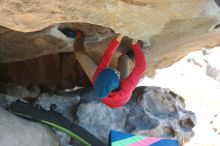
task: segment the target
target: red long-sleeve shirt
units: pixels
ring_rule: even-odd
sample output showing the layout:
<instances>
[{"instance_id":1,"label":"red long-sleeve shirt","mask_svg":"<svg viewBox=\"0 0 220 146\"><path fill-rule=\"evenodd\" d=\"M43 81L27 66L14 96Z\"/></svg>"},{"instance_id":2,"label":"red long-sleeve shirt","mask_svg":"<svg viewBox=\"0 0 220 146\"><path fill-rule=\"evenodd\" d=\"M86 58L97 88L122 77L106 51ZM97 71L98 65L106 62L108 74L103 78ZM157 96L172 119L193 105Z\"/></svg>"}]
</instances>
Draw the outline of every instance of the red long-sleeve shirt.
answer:
<instances>
[{"instance_id":1,"label":"red long-sleeve shirt","mask_svg":"<svg viewBox=\"0 0 220 146\"><path fill-rule=\"evenodd\" d=\"M120 82L120 86L118 91L114 91L107 97L102 99L102 102L108 106L112 108L116 108L124 105L128 102L131 96L132 92L135 88L138 83L138 82L144 73L144 72L147 67L147 65L144 54L143 53L139 44L132 45L132 47L134 52L135 60L135 66L133 70L130 74L125 80L121 80ZM108 67L109 67L110 61L112 57L113 54L120 44L121 43L114 39L110 44L104 54L101 60L101 62L97 68L94 75L93 74L92 84L94 87L94 82L99 73L104 69Z\"/></svg>"}]
</instances>

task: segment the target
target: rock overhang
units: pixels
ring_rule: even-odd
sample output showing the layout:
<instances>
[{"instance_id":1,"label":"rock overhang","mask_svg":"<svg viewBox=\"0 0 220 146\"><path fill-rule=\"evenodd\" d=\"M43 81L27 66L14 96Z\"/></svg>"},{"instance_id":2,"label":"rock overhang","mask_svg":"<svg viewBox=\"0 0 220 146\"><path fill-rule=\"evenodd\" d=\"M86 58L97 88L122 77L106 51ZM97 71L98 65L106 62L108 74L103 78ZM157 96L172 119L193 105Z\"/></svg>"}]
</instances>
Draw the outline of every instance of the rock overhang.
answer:
<instances>
[{"instance_id":1,"label":"rock overhang","mask_svg":"<svg viewBox=\"0 0 220 146\"><path fill-rule=\"evenodd\" d=\"M13 1L1 2L0 15L2 20L0 25L17 31L8 30L2 27L1 30L1 36L2 44L0 48L1 52L0 62L12 62L30 59L45 55L54 54L62 52L73 52L72 44L73 40L65 37L58 29L64 27L81 29L86 27L83 31L87 33L87 42L85 42L85 46L90 57L95 58L94 60L97 64L101 56L109 41L118 33L134 38L143 40L145 45L145 51L148 62L148 69L146 72L149 76L154 74L155 69L166 67L174 63L183 57L188 53L199 49L203 47L213 47L220 44L219 34L220 9L218 0L194 0L190 1L176 0L159 1L147 0L115 0L102 2L97 0L87 1L74 1L68 2L56 1L52 2L40 1L23 1L19 0L15 2ZM116 62L114 58L113 66ZM13 43L19 42L13 46ZM26 47L22 46L26 43ZM28 46L30 43L32 47ZM117 58L118 54L114 56ZM4 47L8 45L10 47Z\"/></svg>"}]
</instances>

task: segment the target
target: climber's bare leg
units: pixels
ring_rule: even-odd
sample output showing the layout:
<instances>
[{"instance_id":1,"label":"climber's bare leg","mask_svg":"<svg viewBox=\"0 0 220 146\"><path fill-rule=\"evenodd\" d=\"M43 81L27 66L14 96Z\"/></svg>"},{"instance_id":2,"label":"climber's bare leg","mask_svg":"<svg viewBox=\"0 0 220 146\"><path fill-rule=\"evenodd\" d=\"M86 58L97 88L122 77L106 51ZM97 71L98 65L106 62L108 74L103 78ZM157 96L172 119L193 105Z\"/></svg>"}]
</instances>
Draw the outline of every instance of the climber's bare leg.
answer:
<instances>
[{"instance_id":1,"label":"climber's bare leg","mask_svg":"<svg viewBox=\"0 0 220 146\"><path fill-rule=\"evenodd\" d=\"M80 31L81 35L76 38L75 37L74 47L76 60L79 62L82 68L90 80L91 82L92 80L93 74L94 74L97 67L97 66L94 62L87 54L85 51L84 46L84 34L81 32Z\"/></svg>"},{"instance_id":2,"label":"climber's bare leg","mask_svg":"<svg viewBox=\"0 0 220 146\"><path fill-rule=\"evenodd\" d=\"M126 55L120 55L118 59L117 69L120 73L120 79L123 80L129 75L129 57Z\"/></svg>"},{"instance_id":3,"label":"climber's bare leg","mask_svg":"<svg viewBox=\"0 0 220 146\"><path fill-rule=\"evenodd\" d=\"M75 54L77 60L80 64L82 68L92 83L92 78L96 70L97 66L94 62L86 53L87 52L80 51L76 51Z\"/></svg>"}]
</instances>

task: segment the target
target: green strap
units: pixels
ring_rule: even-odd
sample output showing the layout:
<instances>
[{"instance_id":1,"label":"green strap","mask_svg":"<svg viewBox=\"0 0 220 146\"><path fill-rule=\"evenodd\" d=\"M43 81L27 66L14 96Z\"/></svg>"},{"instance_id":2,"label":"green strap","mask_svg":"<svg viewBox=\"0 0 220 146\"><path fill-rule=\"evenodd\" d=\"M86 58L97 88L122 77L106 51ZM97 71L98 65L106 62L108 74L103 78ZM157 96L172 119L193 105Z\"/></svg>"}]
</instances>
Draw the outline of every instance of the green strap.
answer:
<instances>
[{"instance_id":1,"label":"green strap","mask_svg":"<svg viewBox=\"0 0 220 146\"><path fill-rule=\"evenodd\" d=\"M41 120L41 122L48 125L61 131L67 134L73 138L78 141L85 146L93 146L87 142L77 135L71 131L60 126L53 123L51 123L47 121Z\"/></svg>"}]
</instances>

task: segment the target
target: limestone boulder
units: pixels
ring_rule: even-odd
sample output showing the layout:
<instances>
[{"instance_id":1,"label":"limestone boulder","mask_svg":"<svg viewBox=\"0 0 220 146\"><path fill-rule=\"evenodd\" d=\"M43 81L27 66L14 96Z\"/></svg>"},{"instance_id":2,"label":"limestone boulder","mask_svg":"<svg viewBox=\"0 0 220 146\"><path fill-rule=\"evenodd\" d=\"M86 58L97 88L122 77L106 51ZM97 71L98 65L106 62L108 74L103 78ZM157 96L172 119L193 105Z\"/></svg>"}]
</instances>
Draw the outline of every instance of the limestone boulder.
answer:
<instances>
[{"instance_id":1,"label":"limestone boulder","mask_svg":"<svg viewBox=\"0 0 220 146\"><path fill-rule=\"evenodd\" d=\"M19 31L27 32L40 30L52 24L63 22L83 22L100 25L112 28L117 32L119 32L129 36L145 39L153 35L158 34L170 26L170 32L172 27L173 32L186 32L193 29L193 26L197 26L201 24L208 26L217 21L219 17L219 8L218 10L219 0L201 0L203 1L195 0L190 1L174 0L161 1L147 0L119 0L103 1L93 0L89 2L77 0L71 1L59 1L57 0L49 2L44 0L32 1L13 0L9 1L2 1L1 4L0 12L2 20L0 25ZM174 28L179 24L183 29Z\"/></svg>"},{"instance_id":2,"label":"limestone boulder","mask_svg":"<svg viewBox=\"0 0 220 146\"><path fill-rule=\"evenodd\" d=\"M47 54L52 54L63 51L72 51L70 45L72 41L60 33L57 28L65 22L79 24L71 26L71 28L81 28L93 24L101 26L101 29L95 30L93 26L89 26L87 34L95 37L90 37L87 44L90 48L94 47L94 41L103 50L99 51L103 53L109 41L113 38L110 37L103 47L101 41L100 33L110 34L112 29L116 33L120 33L129 37L144 40L145 47L149 47L146 52L149 64L148 74L152 75L155 69L169 66L183 57L188 53L199 49L204 46L211 47L219 45L219 27L220 13L219 0L193 0L189 1L177 0L155 1L156 0L121 0L101 1L95 0L89 1L82 1L78 0L70 1L61 1L57 0L48 2L44 0L33 1L33 0L26 1L20 0L0 1L0 14L1 20L0 25L17 31L16 32L1 27L0 35L1 33L0 62L11 62L36 57ZM98 62L102 54L98 52L93 51L87 53L91 56ZM7 41L11 47L4 45ZM48 25L53 28L47 29ZM96 59L97 53L99 57Z\"/></svg>"},{"instance_id":3,"label":"limestone boulder","mask_svg":"<svg viewBox=\"0 0 220 146\"><path fill-rule=\"evenodd\" d=\"M97 100L91 101L82 101L80 105L77 109L77 113L75 118L79 124L107 143L108 136L110 129L112 129L135 134L140 135L156 137L171 138L177 139L182 145L187 142L194 136L193 128L196 124L196 118L194 113L185 109L185 103L183 98L169 90L157 87L143 87L145 86L136 88L132 95L131 99L127 105L123 107L115 109L110 108L101 103L97 102ZM87 96L88 100L91 96Z\"/></svg>"},{"instance_id":4,"label":"limestone boulder","mask_svg":"<svg viewBox=\"0 0 220 146\"><path fill-rule=\"evenodd\" d=\"M13 84L9 84L5 86L8 87L6 89L6 93L7 95L16 96L22 98L26 98L31 97L31 93L24 87L19 85Z\"/></svg>"},{"instance_id":5,"label":"limestone boulder","mask_svg":"<svg viewBox=\"0 0 220 146\"><path fill-rule=\"evenodd\" d=\"M58 137L54 135L52 131L49 128L39 124L22 119L8 112L2 108L0 108L0 136L0 145L15 146L31 146L29 145L36 146L59 146L59 144Z\"/></svg>"},{"instance_id":6,"label":"limestone boulder","mask_svg":"<svg viewBox=\"0 0 220 146\"><path fill-rule=\"evenodd\" d=\"M72 117L72 112L74 111L74 107L78 105L80 100L80 97L78 96L71 97L63 96L56 95L48 93L41 93L37 99L34 104L36 105L40 105L43 108L47 110L50 110L50 106L53 104L56 105L55 111L56 111L62 114L68 119L71 121L73 120Z\"/></svg>"}]
</instances>

